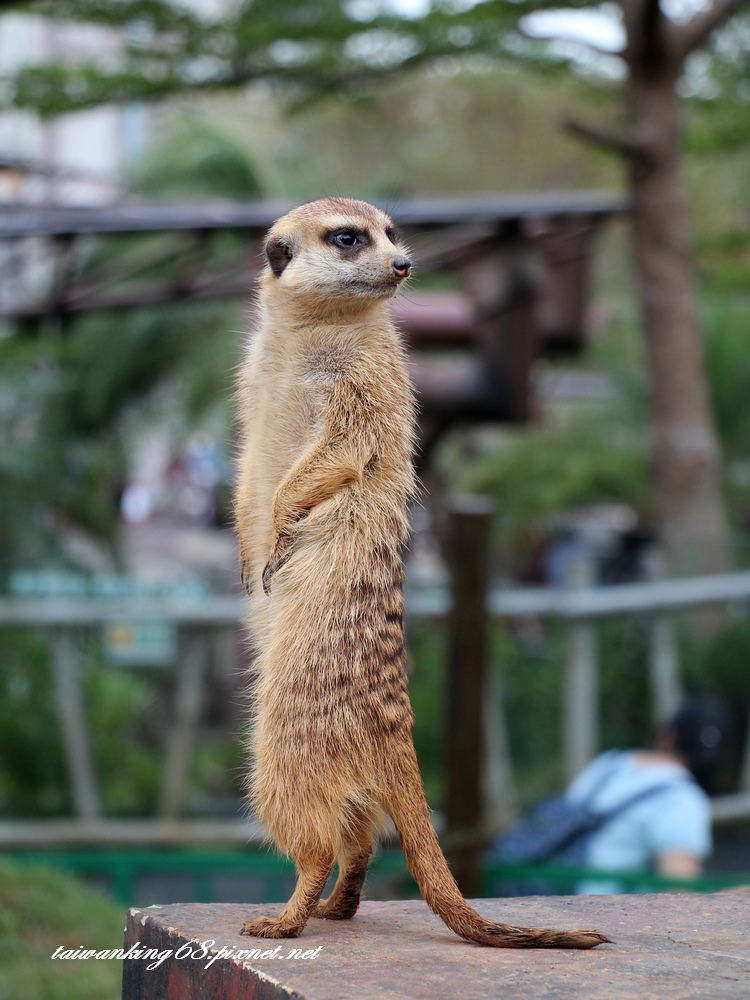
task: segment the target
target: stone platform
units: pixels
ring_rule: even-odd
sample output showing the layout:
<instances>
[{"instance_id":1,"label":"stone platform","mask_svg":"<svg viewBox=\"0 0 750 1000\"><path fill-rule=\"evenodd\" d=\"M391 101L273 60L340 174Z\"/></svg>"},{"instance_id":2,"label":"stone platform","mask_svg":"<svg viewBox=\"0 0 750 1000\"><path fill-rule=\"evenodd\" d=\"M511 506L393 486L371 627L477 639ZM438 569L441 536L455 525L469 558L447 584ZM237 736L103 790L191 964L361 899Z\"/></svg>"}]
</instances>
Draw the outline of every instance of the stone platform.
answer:
<instances>
[{"instance_id":1,"label":"stone platform","mask_svg":"<svg viewBox=\"0 0 750 1000\"><path fill-rule=\"evenodd\" d=\"M422 902L364 902L354 920L343 922L312 920L298 940L270 941L237 936L244 919L279 913L281 905L177 904L128 911L125 951L136 945L170 953L153 969L146 968L155 960L125 959L122 1000L375 1000L532 1000L549 997L558 1000L745 1000L750 997L750 893L609 896L547 897L475 901L476 909L493 919L525 926L598 929L615 942L588 952L499 950L483 947L457 939ZM255 957L235 958L236 952L259 949ZM233 957L214 958L224 946ZM199 943L214 940L204 954Z\"/></svg>"}]
</instances>

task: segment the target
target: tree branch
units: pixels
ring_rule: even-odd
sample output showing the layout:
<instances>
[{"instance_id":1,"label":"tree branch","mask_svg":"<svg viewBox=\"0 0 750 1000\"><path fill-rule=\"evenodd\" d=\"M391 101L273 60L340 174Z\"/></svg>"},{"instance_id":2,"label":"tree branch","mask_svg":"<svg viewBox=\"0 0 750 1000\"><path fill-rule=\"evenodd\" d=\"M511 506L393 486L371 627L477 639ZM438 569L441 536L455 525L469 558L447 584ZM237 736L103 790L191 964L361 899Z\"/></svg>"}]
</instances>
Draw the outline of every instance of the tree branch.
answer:
<instances>
[{"instance_id":1,"label":"tree branch","mask_svg":"<svg viewBox=\"0 0 750 1000\"><path fill-rule=\"evenodd\" d=\"M627 159L636 159L645 160L650 157L649 151L643 142L639 141L631 135L609 131L574 120L568 119L563 122L564 129L578 138L618 154Z\"/></svg>"},{"instance_id":2,"label":"tree branch","mask_svg":"<svg viewBox=\"0 0 750 1000\"><path fill-rule=\"evenodd\" d=\"M712 32L733 15L742 5L745 0L714 0L710 8L695 16L684 25L676 27L674 33L676 47L681 60L704 42Z\"/></svg>"}]
</instances>

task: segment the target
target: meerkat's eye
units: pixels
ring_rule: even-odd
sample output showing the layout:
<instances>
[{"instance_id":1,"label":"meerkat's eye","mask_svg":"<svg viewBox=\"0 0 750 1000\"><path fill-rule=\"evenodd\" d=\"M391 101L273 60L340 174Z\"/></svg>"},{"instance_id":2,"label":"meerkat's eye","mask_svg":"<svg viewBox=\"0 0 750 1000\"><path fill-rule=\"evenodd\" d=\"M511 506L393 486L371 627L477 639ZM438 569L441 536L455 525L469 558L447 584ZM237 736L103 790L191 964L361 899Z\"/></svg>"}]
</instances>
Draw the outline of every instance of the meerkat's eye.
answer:
<instances>
[{"instance_id":1,"label":"meerkat's eye","mask_svg":"<svg viewBox=\"0 0 750 1000\"><path fill-rule=\"evenodd\" d=\"M342 247L348 248L356 246L358 241L357 234L351 231L346 231L335 234L334 239L335 244Z\"/></svg>"},{"instance_id":2,"label":"meerkat's eye","mask_svg":"<svg viewBox=\"0 0 750 1000\"><path fill-rule=\"evenodd\" d=\"M371 244L371 238L368 230L353 228L346 228L344 229L330 230L322 234L322 237L325 242L344 251L356 252Z\"/></svg>"},{"instance_id":3,"label":"meerkat's eye","mask_svg":"<svg viewBox=\"0 0 750 1000\"><path fill-rule=\"evenodd\" d=\"M390 242L395 245L397 243L398 235L396 231L393 227L389 227L384 231L387 237Z\"/></svg>"}]
</instances>

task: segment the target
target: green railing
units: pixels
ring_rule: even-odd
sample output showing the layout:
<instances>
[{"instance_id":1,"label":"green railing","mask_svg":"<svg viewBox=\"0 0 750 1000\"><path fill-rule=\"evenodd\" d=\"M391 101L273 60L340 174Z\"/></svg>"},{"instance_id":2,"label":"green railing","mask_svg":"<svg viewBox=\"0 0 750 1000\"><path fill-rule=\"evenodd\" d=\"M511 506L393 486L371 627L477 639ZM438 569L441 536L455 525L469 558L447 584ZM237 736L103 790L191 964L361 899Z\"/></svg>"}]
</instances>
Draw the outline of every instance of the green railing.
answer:
<instances>
[{"instance_id":1,"label":"green railing","mask_svg":"<svg viewBox=\"0 0 750 1000\"><path fill-rule=\"evenodd\" d=\"M506 863L492 860L484 863L483 870L485 896L503 895L497 888L505 883L516 883L529 887L545 884L551 886L559 894L571 894L577 885L586 882L617 882L624 893L685 891L712 892L750 883L750 874L707 873L694 879L677 879L667 878L651 872L632 872L610 871L546 864L528 864Z\"/></svg>"},{"instance_id":2,"label":"green railing","mask_svg":"<svg viewBox=\"0 0 750 1000\"><path fill-rule=\"evenodd\" d=\"M253 850L152 849L148 850L67 849L63 850L16 850L4 852L4 856L17 863L44 865L68 870L76 874L105 876L112 895L125 906L136 904L136 879L150 875L182 875L191 878L191 899L196 902L213 902L212 883L214 876L224 873L251 874L258 876L258 898L246 902L283 901L289 893L290 880L295 871L290 861L268 852ZM582 882L616 880L625 892L659 892L684 890L710 892L750 883L750 874L707 874L691 881L668 879L649 873L608 872L543 864L513 864L485 859L483 870L483 896L515 895L530 892L569 894ZM371 870L372 884L387 879L392 894L407 898L420 895L400 851L385 851L374 858Z\"/></svg>"}]
</instances>

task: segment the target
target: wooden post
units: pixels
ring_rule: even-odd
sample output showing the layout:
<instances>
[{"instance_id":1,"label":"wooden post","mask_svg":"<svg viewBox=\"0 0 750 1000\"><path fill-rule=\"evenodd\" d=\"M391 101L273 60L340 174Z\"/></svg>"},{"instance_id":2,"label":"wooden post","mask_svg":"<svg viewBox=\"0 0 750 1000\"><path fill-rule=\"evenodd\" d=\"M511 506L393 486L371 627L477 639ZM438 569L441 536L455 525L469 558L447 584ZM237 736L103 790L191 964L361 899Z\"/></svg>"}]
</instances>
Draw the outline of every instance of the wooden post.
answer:
<instances>
[{"instance_id":1,"label":"wooden post","mask_svg":"<svg viewBox=\"0 0 750 1000\"><path fill-rule=\"evenodd\" d=\"M80 819L94 819L100 816L101 812L92 763L86 718L80 686L77 635L72 629L59 628L53 632L53 669L57 706L68 767L74 811Z\"/></svg>"},{"instance_id":2,"label":"wooden post","mask_svg":"<svg viewBox=\"0 0 750 1000\"><path fill-rule=\"evenodd\" d=\"M673 619L667 615L655 613L651 626L649 657L649 671L652 719L658 726L668 722L678 711L683 696L680 682L677 644ZM647 577L652 580L664 579L666 567L664 557L654 549L645 560L645 568Z\"/></svg>"},{"instance_id":3,"label":"wooden post","mask_svg":"<svg viewBox=\"0 0 750 1000\"><path fill-rule=\"evenodd\" d=\"M740 770L738 789L744 792L750 792L750 716L748 718L742 762Z\"/></svg>"},{"instance_id":4,"label":"wooden post","mask_svg":"<svg viewBox=\"0 0 750 1000\"><path fill-rule=\"evenodd\" d=\"M475 896L480 888L477 857L482 835L483 715L487 622L486 602L488 583L490 538L494 504L488 497L456 497L449 505L450 527L450 546L453 580L453 609L450 617L446 794L447 848L453 871L460 888L466 895Z\"/></svg>"},{"instance_id":5,"label":"wooden post","mask_svg":"<svg viewBox=\"0 0 750 1000\"><path fill-rule=\"evenodd\" d=\"M651 626L649 663L652 719L658 726L671 720L679 709L682 698L676 640L673 621L668 617L656 615Z\"/></svg>"},{"instance_id":6,"label":"wooden post","mask_svg":"<svg viewBox=\"0 0 750 1000\"><path fill-rule=\"evenodd\" d=\"M158 812L160 817L173 819L179 816L183 808L192 751L203 702L203 687L210 647L207 631L186 630L181 645L175 700L175 714L173 726L169 733L162 788Z\"/></svg>"},{"instance_id":7,"label":"wooden post","mask_svg":"<svg viewBox=\"0 0 750 1000\"><path fill-rule=\"evenodd\" d=\"M598 670L595 625L588 619L573 619L568 630L567 657L565 667L563 689L563 759L565 780L569 781L595 756L599 744L598 723ZM572 587L584 587L593 585L594 573L591 558L578 558L571 566L568 583Z\"/></svg>"},{"instance_id":8,"label":"wooden post","mask_svg":"<svg viewBox=\"0 0 750 1000\"><path fill-rule=\"evenodd\" d=\"M497 672L490 672L486 680L483 715L485 744L484 755L484 816L486 829L492 834L511 827L519 815L519 804L514 780L505 715L501 679Z\"/></svg>"}]
</instances>

